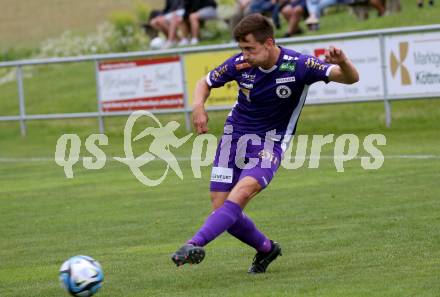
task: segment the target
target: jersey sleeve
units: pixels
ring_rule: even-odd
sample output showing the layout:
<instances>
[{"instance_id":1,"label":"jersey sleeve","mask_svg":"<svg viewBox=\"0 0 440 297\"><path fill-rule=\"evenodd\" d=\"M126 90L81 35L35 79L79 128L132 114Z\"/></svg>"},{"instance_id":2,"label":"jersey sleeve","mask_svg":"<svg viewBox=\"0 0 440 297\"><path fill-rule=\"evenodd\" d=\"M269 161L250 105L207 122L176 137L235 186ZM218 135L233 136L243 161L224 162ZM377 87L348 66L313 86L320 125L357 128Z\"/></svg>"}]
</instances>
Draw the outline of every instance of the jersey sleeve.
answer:
<instances>
[{"instance_id":1,"label":"jersey sleeve","mask_svg":"<svg viewBox=\"0 0 440 297\"><path fill-rule=\"evenodd\" d=\"M226 84L228 82L235 80L236 70L237 72L234 62L233 58L231 58L225 61L225 62L208 73L206 77L206 81L209 86L213 88L217 88L222 86Z\"/></svg>"},{"instance_id":2,"label":"jersey sleeve","mask_svg":"<svg viewBox=\"0 0 440 297\"><path fill-rule=\"evenodd\" d=\"M304 70L304 79L305 83L309 85L319 81L324 81L325 83L329 83L329 77L331 69L336 65L327 63L315 57L307 55L302 55L301 60L302 65Z\"/></svg>"}]
</instances>

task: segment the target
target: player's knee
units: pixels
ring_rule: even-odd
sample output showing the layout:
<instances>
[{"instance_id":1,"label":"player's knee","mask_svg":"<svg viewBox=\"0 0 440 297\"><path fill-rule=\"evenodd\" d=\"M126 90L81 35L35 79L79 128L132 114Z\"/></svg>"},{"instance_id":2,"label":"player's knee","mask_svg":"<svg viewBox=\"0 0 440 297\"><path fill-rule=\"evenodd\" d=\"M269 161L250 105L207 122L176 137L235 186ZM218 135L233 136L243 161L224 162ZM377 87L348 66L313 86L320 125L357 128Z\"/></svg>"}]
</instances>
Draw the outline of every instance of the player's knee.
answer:
<instances>
[{"instance_id":1,"label":"player's knee","mask_svg":"<svg viewBox=\"0 0 440 297\"><path fill-rule=\"evenodd\" d=\"M244 199L247 200L260 191L261 187L257 180L251 180L253 181L248 181L244 184L238 184L237 187L234 192L235 192L235 196L236 196L242 200Z\"/></svg>"},{"instance_id":2,"label":"player's knee","mask_svg":"<svg viewBox=\"0 0 440 297\"><path fill-rule=\"evenodd\" d=\"M235 202L240 204L243 202L247 202L250 198L250 192L247 188L241 187L234 192L234 196L231 197L231 200Z\"/></svg>"},{"instance_id":3,"label":"player's knee","mask_svg":"<svg viewBox=\"0 0 440 297\"><path fill-rule=\"evenodd\" d=\"M211 199L211 205L213 210L215 210L222 206L227 197L227 194L229 193L223 192L212 192L210 193Z\"/></svg>"}]
</instances>

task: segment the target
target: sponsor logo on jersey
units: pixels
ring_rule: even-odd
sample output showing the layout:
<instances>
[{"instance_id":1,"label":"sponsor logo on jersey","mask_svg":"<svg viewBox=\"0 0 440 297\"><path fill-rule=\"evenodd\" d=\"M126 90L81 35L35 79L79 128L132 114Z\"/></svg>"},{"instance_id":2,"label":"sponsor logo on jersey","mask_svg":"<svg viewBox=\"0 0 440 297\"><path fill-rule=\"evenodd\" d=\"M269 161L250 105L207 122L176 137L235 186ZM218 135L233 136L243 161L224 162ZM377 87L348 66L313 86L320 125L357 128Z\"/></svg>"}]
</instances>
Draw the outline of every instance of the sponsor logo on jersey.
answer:
<instances>
[{"instance_id":1,"label":"sponsor logo on jersey","mask_svg":"<svg viewBox=\"0 0 440 297\"><path fill-rule=\"evenodd\" d=\"M294 72L296 68L296 63L294 62L290 62L286 63L282 63L280 66L279 70L281 71L285 71Z\"/></svg>"},{"instance_id":2,"label":"sponsor logo on jersey","mask_svg":"<svg viewBox=\"0 0 440 297\"><path fill-rule=\"evenodd\" d=\"M240 90L245 96L247 101L251 102L250 97L250 90L245 88L240 88Z\"/></svg>"},{"instance_id":3,"label":"sponsor logo on jersey","mask_svg":"<svg viewBox=\"0 0 440 297\"><path fill-rule=\"evenodd\" d=\"M326 66L324 65L318 60L314 58L308 58L305 63L306 67L309 68L319 70L325 70L326 68Z\"/></svg>"},{"instance_id":4,"label":"sponsor logo on jersey","mask_svg":"<svg viewBox=\"0 0 440 297\"><path fill-rule=\"evenodd\" d=\"M287 98L291 96L292 92L290 88L288 86L284 85L281 85L276 88L276 93L279 98Z\"/></svg>"},{"instance_id":5,"label":"sponsor logo on jersey","mask_svg":"<svg viewBox=\"0 0 440 297\"><path fill-rule=\"evenodd\" d=\"M253 82L255 80L256 76L255 74L253 75L246 73L242 73L242 77L247 80L251 82Z\"/></svg>"},{"instance_id":6,"label":"sponsor logo on jersey","mask_svg":"<svg viewBox=\"0 0 440 297\"><path fill-rule=\"evenodd\" d=\"M251 83L240 82L240 85L244 87L245 88L249 89L253 89L253 84Z\"/></svg>"},{"instance_id":7,"label":"sponsor logo on jersey","mask_svg":"<svg viewBox=\"0 0 440 297\"><path fill-rule=\"evenodd\" d=\"M294 82L296 81L295 76L293 76L291 77L277 78L276 80L276 84L286 83L290 82Z\"/></svg>"},{"instance_id":8,"label":"sponsor logo on jersey","mask_svg":"<svg viewBox=\"0 0 440 297\"><path fill-rule=\"evenodd\" d=\"M252 67L251 66L249 63L245 62L243 63L242 63L235 65L236 70L240 70L248 68Z\"/></svg>"},{"instance_id":9,"label":"sponsor logo on jersey","mask_svg":"<svg viewBox=\"0 0 440 297\"><path fill-rule=\"evenodd\" d=\"M214 182L227 183L231 183L233 178L233 172L232 168L214 167L212 168L211 177L211 181Z\"/></svg>"},{"instance_id":10,"label":"sponsor logo on jersey","mask_svg":"<svg viewBox=\"0 0 440 297\"><path fill-rule=\"evenodd\" d=\"M228 69L228 65L227 64L220 66L211 72L211 79L214 80L218 80L222 74L223 75Z\"/></svg>"}]
</instances>

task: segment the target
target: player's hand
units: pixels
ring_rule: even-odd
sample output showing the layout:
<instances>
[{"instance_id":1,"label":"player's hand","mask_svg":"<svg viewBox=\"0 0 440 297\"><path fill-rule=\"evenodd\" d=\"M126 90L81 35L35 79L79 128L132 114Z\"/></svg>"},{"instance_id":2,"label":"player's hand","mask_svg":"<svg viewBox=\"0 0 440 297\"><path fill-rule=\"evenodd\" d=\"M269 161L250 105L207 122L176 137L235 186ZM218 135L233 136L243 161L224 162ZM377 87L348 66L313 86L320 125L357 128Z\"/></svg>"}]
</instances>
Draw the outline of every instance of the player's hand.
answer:
<instances>
[{"instance_id":1,"label":"player's hand","mask_svg":"<svg viewBox=\"0 0 440 297\"><path fill-rule=\"evenodd\" d=\"M198 134L203 134L208 132L208 128L207 125L209 120L208 115L206 111L203 106L197 106L193 108L192 119L193 117L193 124Z\"/></svg>"},{"instance_id":2,"label":"player's hand","mask_svg":"<svg viewBox=\"0 0 440 297\"><path fill-rule=\"evenodd\" d=\"M330 46L329 49L326 50L325 55L325 62L332 64L336 64L339 65L346 62L347 58L344 52L339 48L333 47L335 46Z\"/></svg>"}]
</instances>

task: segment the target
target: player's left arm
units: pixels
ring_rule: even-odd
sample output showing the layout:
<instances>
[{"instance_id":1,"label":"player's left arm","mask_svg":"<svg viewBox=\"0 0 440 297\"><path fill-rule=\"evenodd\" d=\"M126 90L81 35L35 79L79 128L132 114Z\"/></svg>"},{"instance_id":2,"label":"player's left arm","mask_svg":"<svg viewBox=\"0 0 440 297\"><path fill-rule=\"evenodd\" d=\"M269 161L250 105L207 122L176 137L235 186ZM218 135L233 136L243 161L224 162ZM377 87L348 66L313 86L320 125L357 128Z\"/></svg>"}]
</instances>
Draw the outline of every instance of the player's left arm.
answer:
<instances>
[{"instance_id":1,"label":"player's left arm","mask_svg":"<svg viewBox=\"0 0 440 297\"><path fill-rule=\"evenodd\" d=\"M350 61L342 50L331 45L325 54L327 64L328 63L335 64L331 69L328 77L330 81L332 81L347 84L351 84L355 83L359 81L359 75L357 70L351 61Z\"/></svg>"}]
</instances>

